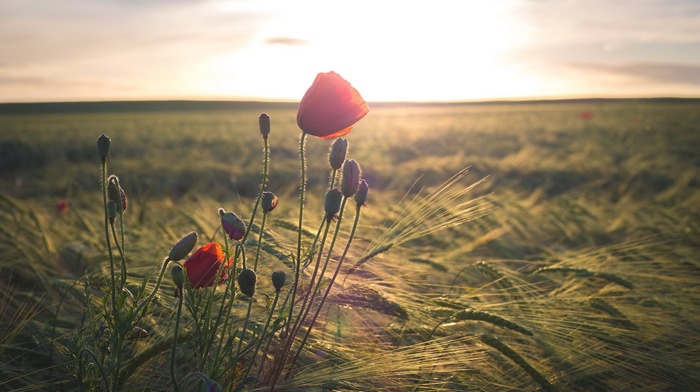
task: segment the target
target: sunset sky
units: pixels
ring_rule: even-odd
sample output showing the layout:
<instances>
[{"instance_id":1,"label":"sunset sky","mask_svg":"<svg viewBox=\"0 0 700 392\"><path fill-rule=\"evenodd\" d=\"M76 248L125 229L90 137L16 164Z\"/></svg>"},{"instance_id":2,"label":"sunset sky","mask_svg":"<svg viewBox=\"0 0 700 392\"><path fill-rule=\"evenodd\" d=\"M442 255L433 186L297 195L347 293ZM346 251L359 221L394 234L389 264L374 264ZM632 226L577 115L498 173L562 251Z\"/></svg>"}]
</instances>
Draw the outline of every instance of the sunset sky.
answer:
<instances>
[{"instance_id":1,"label":"sunset sky","mask_svg":"<svg viewBox=\"0 0 700 392\"><path fill-rule=\"evenodd\" d=\"M171 99L216 99L299 100L318 72L334 70L351 82L368 101L434 101L577 97L638 97L661 96L700 97L700 0L503 0L499 1L443 0L409 1L357 0L347 1L291 0L1 0L0 5L0 102Z\"/></svg>"}]
</instances>

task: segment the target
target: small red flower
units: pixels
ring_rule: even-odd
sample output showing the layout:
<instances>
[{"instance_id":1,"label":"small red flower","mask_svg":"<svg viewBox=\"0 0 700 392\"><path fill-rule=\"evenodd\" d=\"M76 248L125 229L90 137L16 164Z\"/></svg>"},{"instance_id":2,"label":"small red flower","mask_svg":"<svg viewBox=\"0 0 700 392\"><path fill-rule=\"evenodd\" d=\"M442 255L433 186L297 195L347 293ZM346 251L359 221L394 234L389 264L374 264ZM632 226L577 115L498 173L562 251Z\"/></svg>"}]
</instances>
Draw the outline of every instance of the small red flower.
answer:
<instances>
[{"instance_id":1,"label":"small red flower","mask_svg":"<svg viewBox=\"0 0 700 392\"><path fill-rule=\"evenodd\" d=\"M193 288L199 288L214 286L216 277L219 270L222 266L226 268L231 266L231 262L230 258L224 265L225 256L219 244L213 242L204 245L193 253L183 264L188 279ZM225 269L221 274L219 284L221 284L226 276Z\"/></svg>"},{"instance_id":2,"label":"small red flower","mask_svg":"<svg viewBox=\"0 0 700 392\"><path fill-rule=\"evenodd\" d=\"M586 121L591 120L594 116L592 112L588 111L582 111L579 116L580 116L580 118Z\"/></svg>"},{"instance_id":3,"label":"small red flower","mask_svg":"<svg viewBox=\"0 0 700 392\"><path fill-rule=\"evenodd\" d=\"M69 208L68 204L66 200L58 200L55 204L55 208L58 213L63 213L67 212Z\"/></svg>"},{"instance_id":4,"label":"small red flower","mask_svg":"<svg viewBox=\"0 0 700 392\"><path fill-rule=\"evenodd\" d=\"M350 132L352 126L369 112L368 106L357 90L338 74L334 72L319 73L311 86L306 92L300 103L297 115L297 124L302 131L311 135L324 139L329 139L342 136Z\"/></svg>"}]
</instances>

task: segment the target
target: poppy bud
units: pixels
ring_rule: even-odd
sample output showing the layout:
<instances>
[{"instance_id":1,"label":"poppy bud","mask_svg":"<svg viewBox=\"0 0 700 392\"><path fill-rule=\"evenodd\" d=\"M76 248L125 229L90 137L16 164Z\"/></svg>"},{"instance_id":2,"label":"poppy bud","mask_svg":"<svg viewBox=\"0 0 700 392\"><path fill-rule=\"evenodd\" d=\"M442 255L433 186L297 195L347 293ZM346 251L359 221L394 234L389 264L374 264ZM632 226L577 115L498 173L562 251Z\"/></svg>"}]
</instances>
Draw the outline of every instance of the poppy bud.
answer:
<instances>
[{"instance_id":1,"label":"poppy bud","mask_svg":"<svg viewBox=\"0 0 700 392\"><path fill-rule=\"evenodd\" d=\"M343 174L341 182L341 191L345 197L351 197L357 192L361 175L361 171L358 163L354 160L351 159L346 161L343 166Z\"/></svg>"},{"instance_id":2,"label":"poppy bud","mask_svg":"<svg viewBox=\"0 0 700 392\"><path fill-rule=\"evenodd\" d=\"M332 169L337 170L341 168L345 159L348 146L347 139L343 138L337 138L331 146L329 154L329 162Z\"/></svg>"},{"instance_id":3,"label":"poppy bud","mask_svg":"<svg viewBox=\"0 0 700 392\"><path fill-rule=\"evenodd\" d=\"M272 273L272 275L271 279L276 292L278 293L280 292L282 287L283 287L286 280L286 275L284 271L276 271Z\"/></svg>"},{"instance_id":4,"label":"poppy bud","mask_svg":"<svg viewBox=\"0 0 700 392\"><path fill-rule=\"evenodd\" d=\"M207 383L207 392L221 392L223 391L223 387L219 384L211 380L208 380Z\"/></svg>"},{"instance_id":5,"label":"poppy bud","mask_svg":"<svg viewBox=\"0 0 700 392\"><path fill-rule=\"evenodd\" d=\"M359 184L358 189L354 196L354 200L356 201L358 207L365 205L367 199L368 193L368 185L364 179L362 179Z\"/></svg>"},{"instance_id":6,"label":"poppy bud","mask_svg":"<svg viewBox=\"0 0 700 392\"><path fill-rule=\"evenodd\" d=\"M262 113L259 117L259 126L260 132L265 140L266 139L267 139L270 132L270 118L266 113Z\"/></svg>"},{"instance_id":7,"label":"poppy bud","mask_svg":"<svg viewBox=\"0 0 700 392\"><path fill-rule=\"evenodd\" d=\"M118 177L113 175L109 177L108 188L108 196L109 200L113 200L117 207L117 213L122 214L126 211L127 207L127 200L126 195L122 187L120 186Z\"/></svg>"},{"instance_id":8,"label":"poppy bud","mask_svg":"<svg viewBox=\"0 0 700 392\"><path fill-rule=\"evenodd\" d=\"M336 187L326 193L325 203L324 206L326 214L326 219L331 219L339 212L341 203L342 201L343 195Z\"/></svg>"},{"instance_id":9,"label":"poppy bud","mask_svg":"<svg viewBox=\"0 0 700 392\"><path fill-rule=\"evenodd\" d=\"M114 223L114 221L117 215L117 206L115 201L113 200L109 200L107 204L107 212L108 218L110 223Z\"/></svg>"},{"instance_id":10,"label":"poppy bud","mask_svg":"<svg viewBox=\"0 0 700 392\"><path fill-rule=\"evenodd\" d=\"M68 211L69 209L68 202L65 200L58 200L55 204L55 208L57 212L62 213L64 213Z\"/></svg>"},{"instance_id":11,"label":"poppy bud","mask_svg":"<svg viewBox=\"0 0 700 392\"><path fill-rule=\"evenodd\" d=\"M186 277L183 268L178 264L176 264L172 267L171 272L171 276L174 284L179 288L180 288L184 285Z\"/></svg>"},{"instance_id":12,"label":"poppy bud","mask_svg":"<svg viewBox=\"0 0 700 392\"><path fill-rule=\"evenodd\" d=\"M105 134L101 134L97 140L97 151L103 163L109 157L111 148L111 139L107 136Z\"/></svg>"},{"instance_id":13,"label":"poppy bud","mask_svg":"<svg viewBox=\"0 0 700 392\"><path fill-rule=\"evenodd\" d=\"M249 297L253 296L255 292L256 278L256 274L253 270L249 269L244 269L239 275L237 280L242 293Z\"/></svg>"},{"instance_id":14,"label":"poppy bud","mask_svg":"<svg viewBox=\"0 0 700 392\"><path fill-rule=\"evenodd\" d=\"M183 237L176 243L172 247L169 254L169 259L172 261L178 261L186 257L196 244L198 239L197 232L191 232Z\"/></svg>"},{"instance_id":15,"label":"poppy bud","mask_svg":"<svg viewBox=\"0 0 700 392\"><path fill-rule=\"evenodd\" d=\"M221 220L222 226L225 231L231 240L238 240L242 239L246 230L245 223L236 215L232 212L226 212L222 209L218 209L221 216Z\"/></svg>"},{"instance_id":16,"label":"poppy bud","mask_svg":"<svg viewBox=\"0 0 700 392\"><path fill-rule=\"evenodd\" d=\"M140 327L136 326L134 326L129 334L127 338L130 340L135 340L143 338L147 338L149 335L148 331Z\"/></svg>"},{"instance_id":17,"label":"poppy bud","mask_svg":"<svg viewBox=\"0 0 700 392\"><path fill-rule=\"evenodd\" d=\"M262 209L264 213L267 213L271 211L276 207L278 203L278 199L275 194L271 192L266 191L262 193L261 202Z\"/></svg>"}]
</instances>

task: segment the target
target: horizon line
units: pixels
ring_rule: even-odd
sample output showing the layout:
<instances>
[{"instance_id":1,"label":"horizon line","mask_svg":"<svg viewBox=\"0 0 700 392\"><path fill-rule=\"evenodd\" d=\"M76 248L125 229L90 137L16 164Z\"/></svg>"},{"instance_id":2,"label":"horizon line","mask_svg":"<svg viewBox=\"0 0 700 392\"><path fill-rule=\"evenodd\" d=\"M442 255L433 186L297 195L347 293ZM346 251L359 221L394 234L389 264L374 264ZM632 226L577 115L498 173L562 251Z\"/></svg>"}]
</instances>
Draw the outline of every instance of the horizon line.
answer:
<instances>
[{"instance_id":1,"label":"horizon line","mask_svg":"<svg viewBox=\"0 0 700 392\"><path fill-rule=\"evenodd\" d=\"M294 100L212 99L171 99L145 100L109 100L73 101L15 102L0 102L0 115L25 114L44 114L67 113L136 111L140 112L163 111L167 112L174 111L250 109L258 109L262 105L270 105L280 108L290 109L297 106L299 102ZM625 102L666 102L699 101L700 97L653 96L651 97L598 97L576 98L571 97L551 98L520 98L485 100L433 101L369 101L368 106L373 107L412 106L454 106L463 105L467 106L496 105L549 104Z\"/></svg>"}]
</instances>

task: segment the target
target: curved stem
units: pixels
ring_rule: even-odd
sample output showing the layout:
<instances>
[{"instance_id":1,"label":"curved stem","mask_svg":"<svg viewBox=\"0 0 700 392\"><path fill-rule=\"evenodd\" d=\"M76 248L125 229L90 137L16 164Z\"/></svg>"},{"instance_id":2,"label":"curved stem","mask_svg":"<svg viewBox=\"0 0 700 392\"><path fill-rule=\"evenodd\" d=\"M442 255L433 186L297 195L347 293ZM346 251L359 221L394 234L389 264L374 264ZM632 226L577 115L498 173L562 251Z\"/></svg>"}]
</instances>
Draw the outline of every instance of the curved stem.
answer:
<instances>
[{"instance_id":1,"label":"curved stem","mask_svg":"<svg viewBox=\"0 0 700 392\"><path fill-rule=\"evenodd\" d=\"M163 277L171 258L167 257L163 262L162 268L155 286L153 290L137 307L133 314L134 314L135 320L138 320L138 317L144 317L147 312L149 304L155 296L162 282ZM140 311L142 313L139 315Z\"/></svg>"},{"instance_id":2,"label":"curved stem","mask_svg":"<svg viewBox=\"0 0 700 392\"><path fill-rule=\"evenodd\" d=\"M110 265L112 306L113 316L116 320L117 307L116 294L116 283L115 278L114 263L109 232L109 219L107 205L108 196L107 195L107 165L106 160L103 159L101 165L101 172L103 200L104 216L104 230Z\"/></svg>"}]
</instances>

